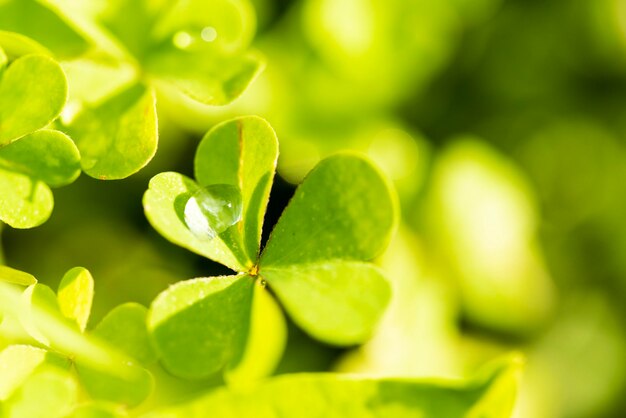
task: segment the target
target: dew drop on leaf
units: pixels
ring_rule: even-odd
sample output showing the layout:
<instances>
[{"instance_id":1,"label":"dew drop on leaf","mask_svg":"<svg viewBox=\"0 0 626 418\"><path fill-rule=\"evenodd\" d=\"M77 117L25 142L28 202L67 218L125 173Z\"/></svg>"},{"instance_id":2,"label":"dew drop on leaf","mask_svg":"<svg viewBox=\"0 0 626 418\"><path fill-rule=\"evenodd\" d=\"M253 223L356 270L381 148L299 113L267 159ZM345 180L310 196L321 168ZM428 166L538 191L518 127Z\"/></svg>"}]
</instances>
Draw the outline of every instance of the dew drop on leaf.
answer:
<instances>
[{"instance_id":1,"label":"dew drop on leaf","mask_svg":"<svg viewBox=\"0 0 626 418\"><path fill-rule=\"evenodd\" d=\"M192 233L198 238L204 240L210 240L241 220L242 216L242 198L240 190L236 186L224 184L215 184L199 189L190 197L185 206L184 213L185 223Z\"/></svg>"}]
</instances>

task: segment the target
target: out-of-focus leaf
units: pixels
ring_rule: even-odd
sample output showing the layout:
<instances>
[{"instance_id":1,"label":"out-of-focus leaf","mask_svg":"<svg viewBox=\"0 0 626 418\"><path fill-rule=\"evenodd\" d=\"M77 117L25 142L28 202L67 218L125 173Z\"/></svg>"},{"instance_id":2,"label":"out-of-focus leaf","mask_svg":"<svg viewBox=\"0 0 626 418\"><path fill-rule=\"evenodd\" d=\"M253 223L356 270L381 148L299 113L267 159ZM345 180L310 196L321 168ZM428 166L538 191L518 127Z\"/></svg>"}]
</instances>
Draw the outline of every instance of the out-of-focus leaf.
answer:
<instances>
[{"instance_id":1,"label":"out-of-focus leaf","mask_svg":"<svg viewBox=\"0 0 626 418\"><path fill-rule=\"evenodd\" d=\"M40 225L48 219L52 211L53 205L53 198L51 190L46 184L41 181L34 180L28 176L10 171L0 168L0 188L3 192L0 195L0 220L15 228L31 228Z\"/></svg>"},{"instance_id":2,"label":"out-of-focus leaf","mask_svg":"<svg viewBox=\"0 0 626 418\"><path fill-rule=\"evenodd\" d=\"M135 173L148 163L156 151L158 139L157 120L154 93L140 84L134 84L95 107L83 109L67 129L79 148L82 158L81 164L84 171L92 177L102 179L119 179L127 177Z\"/></svg>"},{"instance_id":3,"label":"out-of-focus leaf","mask_svg":"<svg viewBox=\"0 0 626 418\"><path fill-rule=\"evenodd\" d=\"M246 275L202 278L185 281L172 286L157 297L151 306L148 318L148 327L160 358L166 369L175 375L188 378L199 378L206 377L225 367L238 364L244 351L249 330L254 279Z\"/></svg>"},{"instance_id":4,"label":"out-of-focus leaf","mask_svg":"<svg viewBox=\"0 0 626 418\"><path fill-rule=\"evenodd\" d=\"M58 289L57 296L62 314L69 319L76 321L80 330L84 332L91 312L94 290L94 281L89 271L81 267L75 267L67 272L62 279Z\"/></svg>"},{"instance_id":5,"label":"out-of-focus leaf","mask_svg":"<svg viewBox=\"0 0 626 418\"><path fill-rule=\"evenodd\" d=\"M0 147L8 144L31 132L44 127L53 121L60 113L67 99L67 84L65 76L60 66L50 58L42 55L28 55L17 59L3 72L0 81Z\"/></svg>"},{"instance_id":6,"label":"out-of-focus leaf","mask_svg":"<svg viewBox=\"0 0 626 418\"><path fill-rule=\"evenodd\" d=\"M44 365L54 365L61 366L63 362L61 358L54 355L43 349L27 345L11 345L0 352L0 401L4 401L9 398L14 391L17 390L28 377L40 367ZM69 367L69 361L65 364Z\"/></svg>"},{"instance_id":7,"label":"out-of-focus leaf","mask_svg":"<svg viewBox=\"0 0 626 418\"><path fill-rule=\"evenodd\" d=\"M150 180L149 188L144 195L143 202L145 214L151 225L167 239L173 243L225 265L236 271L245 271L245 261L240 261L219 235L213 239L203 239L195 235L186 224L184 212L186 203L200 188L194 181L178 173L168 172L159 174Z\"/></svg>"},{"instance_id":8,"label":"out-of-focus leaf","mask_svg":"<svg viewBox=\"0 0 626 418\"><path fill-rule=\"evenodd\" d=\"M147 318L147 308L136 303L127 303L118 306L109 312L94 329L93 334L130 356L144 365L148 365L156 361L156 354L152 348L147 329L146 316Z\"/></svg>"},{"instance_id":9,"label":"out-of-focus leaf","mask_svg":"<svg viewBox=\"0 0 626 418\"><path fill-rule=\"evenodd\" d=\"M22 294L22 311L19 320L27 333L38 342L46 346L50 346L51 342L47 334L49 330L45 327L40 326L39 321L37 321L37 310L42 310L47 316L58 318L64 318L63 314L61 313L57 297L53 290L44 284L36 283L26 288Z\"/></svg>"},{"instance_id":10,"label":"out-of-focus leaf","mask_svg":"<svg viewBox=\"0 0 626 418\"><path fill-rule=\"evenodd\" d=\"M80 156L75 144L67 135L55 130L42 129L27 135L8 145L0 148L0 167L18 173L24 174L35 180L40 180L52 187L60 187L73 182L80 174Z\"/></svg>"},{"instance_id":11,"label":"out-of-focus leaf","mask_svg":"<svg viewBox=\"0 0 626 418\"><path fill-rule=\"evenodd\" d=\"M388 242L396 222L397 208L390 187L378 171L366 160L353 154L339 154L322 161L310 172L298 189L276 225L263 252L260 263L261 268L298 265L341 259L345 260L366 261L378 256Z\"/></svg>"},{"instance_id":12,"label":"out-of-focus leaf","mask_svg":"<svg viewBox=\"0 0 626 418\"><path fill-rule=\"evenodd\" d=\"M37 283L37 279L35 277L28 273L5 266L0 265L0 280L10 283L27 286Z\"/></svg>"},{"instance_id":13,"label":"out-of-focus leaf","mask_svg":"<svg viewBox=\"0 0 626 418\"><path fill-rule=\"evenodd\" d=\"M271 375L281 359L287 340L287 325L283 314L279 306L264 286L257 281L254 291L250 328L245 350L241 361L233 368L226 371L225 377L230 385L245 385Z\"/></svg>"},{"instance_id":14,"label":"out-of-focus leaf","mask_svg":"<svg viewBox=\"0 0 626 418\"><path fill-rule=\"evenodd\" d=\"M4 51L8 60L13 60L24 55L33 54L52 56L53 54L43 46L32 39L18 33L0 30L0 46Z\"/></svg>"},{"instance_id":15,"label":"out-of-focus leaf","mask_svg":"<svg viewBox=\"0 0 626 418\"><path fill-rule=\"evenodd\" d=\"M7 64L8 62L8 58L0 43L0 74L1 76L2 72Z\"/></svg>"},{"instance_id":16,"label":"out-of-focus leaf","mask_svg":"<svg viewBox=\"0 0 626 418\"><path fill-rule=\"evenodd\" d=\"M380 379L362 378L344 375L316 374L285 375L268 380L255 387L218 389L192 402L147 416L165 418L186 418L203 417L209 414L215 418L238 417L269 418L279 416L297 416L301 418L327 417L358 418L366 417L423 418L464 418L468 417L509 418L513 404L509 401L513 398L516 388L515 372L519 367L516 363L508 367L498 368L489 378L465 383L438 383L407 379ZM505 400L501 402L493 398L489 393L494 387Z\"/></svg>"},{"instance_id":17,"label":"out-of-focus leaf","mask_svg":"<svg viewBox=\"0 0 626 418\"><path fill-rule=\"evenodd\" d=\"M90 45L79 32L68 23L65 19L50 8L46 7L45 2L33 0L5 0L0 5L0 29L19 33L28 36L52 51L61 58L68 58L77 56L86 51Z\"/></svg>"},{"instance_id":18,"label":"out-of-focus leaf","mask_svg":"<svg viewBox=\"0 0 626 418\"><path fill-rule=\"evenodd\" d=\"M83 404L75 408L73 412L67 418L123 418L129 415L118 405L101 402L91 402L89 403Z\"/></svg>"},{"instance_id":19,"label":"out-of-focus leaf","mask_svg":"<svg viewBox=\"0 0 626 418\"><path fill-rule=\"evenodd\" d=\"M151 374L146 370L131 363L132 372L121 378L118 373L96 369L87 365L76 362L76 369L81 382L85 389L93 399L101 400L124 404L130 407L136 406L148 397L152 391L154 386L154 380Z\"/></svg>"},{"instance_id":20,"label":"out-of-focus leaf","mask_svg":"<svg viewBox=\"0 0 626 418\"><path fill-rule=\"evenodd\" d=\"M57 368L48 368L30 376L3 406L4 416L12 418L63 418L70 412L77 399L77 390L76 383L69 373Z\"/></svg>"},{"instance_id":21,"label":"out-of-focus leaf","mask_svg":"<svg viewBox=\"0 0 626 418\"><path fill-rule=\"evenodd\" d=\"M208 54L204 51L195 53L181 50L174 47L170 47L156 54L152 55L147 63L146 71L154 77L155 81L172 85L191 98L206 105L225 105L238 98L261 70L264 63L258 54L253 53L231 56L223 56L216 54Z\"/></svg>"},{"instance_id":22,"label":"out-of-focus leaf","mask_svg":"<svg viewBox=\"0 0 626 418\"><path fill-rule=\"evenodd\" d=\"M213 184L227 184L235 186L241 190L243 203L242 219L234 229L233 234L236 242L231 245L243 245L250 264L245 267L251 267L258 257L259 247L264 216L274 175L278 153L278 144L275 132L265 120L257 117L243 117L220 124L207 133L198 147L194 163L196 180L201 187Z\"/></svg>"}]
</instances>

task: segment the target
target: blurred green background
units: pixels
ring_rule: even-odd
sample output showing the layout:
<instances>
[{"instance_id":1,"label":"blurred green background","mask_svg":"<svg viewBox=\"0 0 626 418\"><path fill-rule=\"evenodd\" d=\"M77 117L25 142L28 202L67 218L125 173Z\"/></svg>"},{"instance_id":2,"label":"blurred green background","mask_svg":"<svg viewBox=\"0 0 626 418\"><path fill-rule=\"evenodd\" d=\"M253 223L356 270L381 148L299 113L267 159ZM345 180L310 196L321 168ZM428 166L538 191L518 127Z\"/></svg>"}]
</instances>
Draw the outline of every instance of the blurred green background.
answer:
<instances>
[{"instance_id":1,"label":"blurred green background","mask_svg":"<svg viewBox=\"0 0 626 418\"><path fill-rule=\"evenodd\" d=\"M209 108L169 95L159 96L160 142L156 157L143 171L124 181L101 182L83 175L75 184L55 191L55 210L49 222L32 230L2 230L4 261L54 286L71 266L87 267L97 279L93 323L120 302L137 301L146 305L170 283L187 278L224 273L222 268L166 242L146 223L140 200L151 176L166 169L191 174L194 149L204 132L214 124L235 115L259 114L276 128L280 141L279 175L272 192L265 232L274 224L302 176L324 156L345 148L367 153L396 184L404 216L396 238L380 260L394 284L394 300L373 340L364 346L343 351L316 343L290 324L288 348L277 372L331 370L386 375L464 377L483 362L516 348L527 355L526 372L515 418L562 418L623 417L626 410L626 77L626 0L253 0L258 22L254 45L265 57L266 69L240 98L227 107Z\"/></svg>"}]
</instances>

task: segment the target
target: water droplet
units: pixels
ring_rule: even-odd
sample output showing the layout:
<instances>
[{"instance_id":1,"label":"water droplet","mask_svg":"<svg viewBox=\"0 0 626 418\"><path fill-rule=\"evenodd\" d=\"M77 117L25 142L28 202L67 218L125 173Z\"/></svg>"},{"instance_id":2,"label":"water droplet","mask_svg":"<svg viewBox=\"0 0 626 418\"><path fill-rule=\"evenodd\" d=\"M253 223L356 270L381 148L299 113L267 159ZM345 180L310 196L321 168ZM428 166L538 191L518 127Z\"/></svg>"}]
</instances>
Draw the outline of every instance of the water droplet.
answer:
<instances>
[{"instance_id":1,"label":"water droplet","mask_svg":"<svg viewBox=\"0 0 626 418\"><path fill-rule=\"evenodd\" d=\"M192 35L185 31L179 31L174 35L172 40L174 45L178 48L181 49L186 49L193 43L193 39Z\"/></svg>"},{"instance_id":2,"label":"water droplet","mask_svg":"<svg viewBox=\"0 0 626 418\"><path fill-rule=\"evenodd\" d=\"M202 28L201 35L201 39L206 42L213 42L217 37L217 32L215 28L210 26L209 26Z\"/></svg>"},{"instance_id":3,"label":"water droplet","mask_svg":"<svg viewBox=\"0 0 626 418\"><path fill-rule=\"evenodd\" d=\"M186 203L184 211L184 216L185 222L193 234L200 239L205 240L210 240L241 220L242 216L242 198L240 190L235 186L223 184L215 184L197 190Z\"/></svg>"},{"instance_id":4,"label":"water droplet","mask_svg":"<svg viewBox=\"0 0 626 418\"><path fill-rule=\"evenodd\" d=\"M266 280L261 280L260 283L261 287L265 288L267 285L267 284Z\"/></svg>"}]
</instances>

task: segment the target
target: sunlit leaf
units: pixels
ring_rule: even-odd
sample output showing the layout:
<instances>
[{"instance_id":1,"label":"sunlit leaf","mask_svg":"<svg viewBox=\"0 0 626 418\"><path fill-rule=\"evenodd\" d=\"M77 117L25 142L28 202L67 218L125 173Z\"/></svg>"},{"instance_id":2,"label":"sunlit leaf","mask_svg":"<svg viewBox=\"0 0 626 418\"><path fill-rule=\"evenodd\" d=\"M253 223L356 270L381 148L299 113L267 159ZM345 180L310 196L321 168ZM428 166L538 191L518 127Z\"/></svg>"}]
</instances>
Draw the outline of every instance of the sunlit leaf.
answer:
<instances>
[{"instance_id":1,"label":"sunlit leaf","mask_svg":"<svg viewBox=\"0 0 626 418\"><path fill-rule=\"evenodd\" d=\"M27 345L11 345L0 352L0 391L0 401L4 401L10 397L13 392L19 388L27 378L40 367L46 365L55 365L63 367L63 359L43 349ZM66 361L64 365L69 366L69 362Z\"/></svg>"},{"instance_id":2,"label":"sunlit leaf","mask_svg":"<svg viewBox=\"0 0 626 418\"><path fill-rule=\"evenodd\" d=\"M339 259L363 261L370 260L379 255L389 241L396 219L396 205L389 186L378 171L367 161L355 155L349 154L340 154L321 161L310 173L298 189L273 230L261 258L261 267L287 266Z\"/></svg>"},{"instance_id":3,"label":"sunlit leaf","mask_svg":"<svg viewBox=\"0 0 626 418\"><path fill-rule=\"evenodd\" d=\"M516 389L516 378L510 370L517 370L519 366L514 364L497 370L488 378L462 384L457 382L431 382L408 379L375 379L343 375L323 374L309 374L285 375L271 379L254 387L240 388L221 388L189 403L158 412L147 417L172 418L189 418L210 416L216 418L236 417L241 418L267 418L279 416L296 416L300 418L336 417L349 418L375 417L414 418L462 418L471 417L510 418L513 397ZM495 387L501 396L505 396L507 407L493 406L489 392Z\"/></svg>"},{"instance_id":4,"label":"sunlit leaf","mask_svg":"<svg viewBox=\"0 0 626 418\"><path fill-rule=\"evenodd\" d=\"M28 55L17 59L3 72L0 81L0 146L6 145L27 134L44 127L54 120L60 113L67 99L67 84L65 76L60 66L50 58L42 55Z\"/></svg>"},{"instance_id":5,"label":"sunlit leaf","mask_svg":"<svg viewBox=\"0 0 626 418\"><path fill-rule=\"evenodd\" d=\"M369 338L390 300L390 286L386 279L378 269L369 263L337 261L329 261L283 267L262 269L260 274L270 285L294 321L306 331L318 339L334 344L349 345L363 342Z\"/></svg>"},{"instance_id":6,"label":"sunlit leaf","mask_svg":"<svg viewBox=\"0 0 626 418\"><path fill-rule=\"evenodd\" d=\"M221 263L236 271L246 271L245 260L239 260L219 236L213 239L204 239L191 231L185 220L185 207L189 200L200 188L194 181L178 173L168 172L159 174L151 179L148 189L144 195L143 202L144 210L147 218L153 227L171 242L194 252ZM239 251L240 259L244 252Z\"/></svg>"},{"instance_id":7,"label":"sunlit leaf","mask_svg":"<svg viewBox=\"0 0 626 418\"><path fill-rule=\"evenodd\" d=\"M52 187L59 187L73 182L80 175L80 156L77 148L70 138L60 131L43 129L29 134L14 142L0 149L0 167L19 173L24 174L35 180L40 180Z\"/></svg>"},{"instance_id":8,"label":"sunlit leaf","mask_svg":"<svg viewBox=\"0 0 626 418\"><path fill-rule=\"evenodd\" d=\"M157 297L151 306L148 318L148 327L160 358L166 369L175 375L188 378L199 378L206 377L227 366L237 364L243 354L249 329L253 291L253 278L246 275L201 278L185 281L172 286Z\"/></svg>"},{"instance_id":9,"label":"sunlit leaf","mask_svg":"<svg viewBox=\"0 0 626 418\"><path fill-rule=\"evenodd\" d=\"M66 416L71 410L77 398L77 384L69 373L57 368L49 368L34 374L27 379L19 390L15 392L3 406L5 416L13 418L61 418Z\"/></svg>"},{"instance_id":10,"label":"sunlit leaf","mask_svg":"<svg viewBox=\"0 0 626 418\"><path fill-rule=\"evenodd\" d=\"M25 286L29 286L36 283L37 281L35 277L28 273L5 266L0 265L0 280L7 282Z\"/></svg>"},{"instance_id":11,"label":"sunlit leaf","mask_svg":"<svg viewBox=\"0 0 626 418\"><path fill-rule=\"evenodd\" d=\"M241 95L246 88L263 68L263 61L257 54L251 53L233 56L224 56L202 52L189 52L172 47L151 56L147 66L147 71L159 82L174 86L192 99L207 105L226 105Z\"/></svg>"},{"instance_id":12,"label":"sunlit leaf","mask_svg":"<svg viewBox=\"0 0 626 418\"><path fill-rule=\"evenodd\" d=\"M121 418L129 416L124 410L124 408L117 405L104 402L92 402L83 404L75 408L73 412L67 418Z\"/></svg>"},{"instance_id":13,"label":"sunlit leaf","mask_svg":"<svg viewBox=\"0 0 626 418\"><path fill-rule=\"evenodd\" d=\"M21 56L29 54L37 54L50 56L54 55L52 53L40 44L32 39L18 33L0 30L0 44L6 55L9 60L13 60Z\"/></svg>"},{"instance_id":14,"label":"sunlit leaf","mask_svg":"<svg viewBox=\"0 0 626 418\"><path fill-rule=\"evenodd\" d=\"M60 15L46 6L44 2L33 0L4 0L0 5L0 29L19 33L28 36L52 51L59 57L66 58L77 56L87 50L90 45L78 31L74 28Z\"/></svg>"},{"instance_id":15,"label":"sunlit leaf","mask_svg":"<svg viewBox=\"0 0 626 418\"><path fill-rule=\"evenodd\" d=\"M93 279L89 271L81 267L75 267L67 272L62 279L59 286L57 296L62 314L69 319L76 321L81 331L85 330L91 312L94 290L94 284Z\"/></svg>"},{"instance_id":16,"label":"sunlit leaf","mask_svg":"<svg viewBox=\"0 0 626 418\"><path fill-rule=\"evenodd\" d=\"M12 172L0 168L0 189L2 192L0 195L0 220L15 228L31 228L40 225L48 219L52 211L53 205L53 198L51 190L46 184L41 181L36 181L25 175Z\"/></svg>"},{"instance_id":17,"label":"sunlit leaf","mask_svg":"<svg viewBox=\"0 0 626 418\"><path fill-rule=\"evenodd\" d=\"M92 177L102 179L119 179L127 177L144 167L151 159L156 151L158 139L157 120L154 95L152 91L140 84L134 84L100 104L92 108L87 108L80 112L68 128L80 151L82 158L81 164L84 171Z\"/></svg>"},{"instance_id":18,"label":"sunlit leaf","mask_svg":"<svg viewBox=\"0 0 626 418\"><path fill-rule=\"evenodd\" d=\"M213 184L229 184L240 188L243 201L243 212L241 221L234 233L236 242L230 245L232 247L242 242L250 263L255 262L258 254L264 215L275 170L278 151L278 144L276 135L270 125L263 119L256 117L243 117L220 124L207 133L198 147L194 163L196 180L200 186L207 186Z\"/></svg>"}]
</instances>

